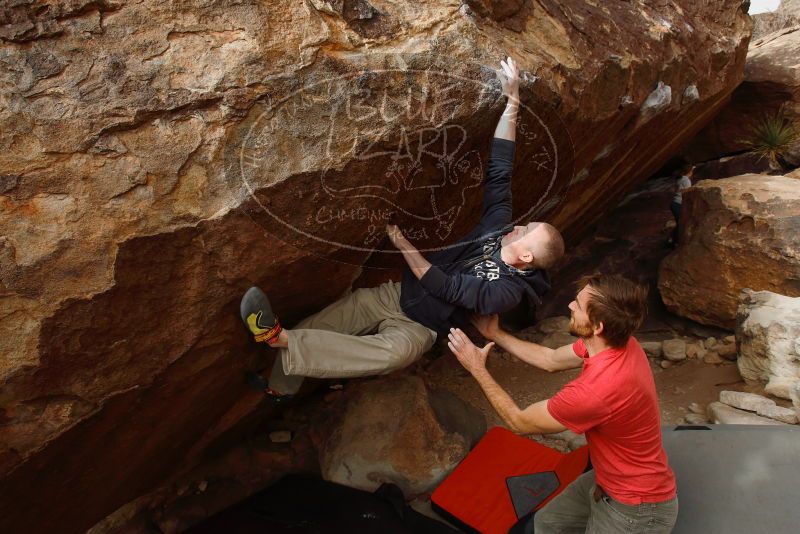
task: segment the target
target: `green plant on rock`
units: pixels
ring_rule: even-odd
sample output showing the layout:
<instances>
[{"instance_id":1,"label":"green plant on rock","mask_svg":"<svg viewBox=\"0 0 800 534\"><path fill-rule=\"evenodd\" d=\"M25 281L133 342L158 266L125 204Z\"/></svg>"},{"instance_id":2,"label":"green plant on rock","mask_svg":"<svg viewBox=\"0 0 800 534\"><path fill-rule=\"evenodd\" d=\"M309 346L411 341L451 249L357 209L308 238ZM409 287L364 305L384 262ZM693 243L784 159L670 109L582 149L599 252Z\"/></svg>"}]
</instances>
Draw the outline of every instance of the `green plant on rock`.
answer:
<instances>
[{"instance_id":1,"label":"green plant on rock","mask_svg":"<svg viewBox=\"0 0 800 534\"><path fill-rule=\"evenodd\" d=\"M772 166L776 168L787 168L788 164L785 159L790 150L800 143L800 126L788 116L782 108L770 115L766 115L751 125L749 136L740 141L748 150L767 158Z\"/></svg>"}]
</instances>

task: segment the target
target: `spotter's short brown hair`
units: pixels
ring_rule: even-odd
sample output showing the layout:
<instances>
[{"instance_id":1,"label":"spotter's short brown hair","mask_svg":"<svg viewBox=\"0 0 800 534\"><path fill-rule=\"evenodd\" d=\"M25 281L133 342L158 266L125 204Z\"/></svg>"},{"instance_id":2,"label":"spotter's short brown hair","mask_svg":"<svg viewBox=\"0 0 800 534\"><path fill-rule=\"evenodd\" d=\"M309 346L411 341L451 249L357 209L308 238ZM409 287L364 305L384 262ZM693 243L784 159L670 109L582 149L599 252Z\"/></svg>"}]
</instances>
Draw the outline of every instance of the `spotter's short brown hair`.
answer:
<instances>
[{"instance_id":1,"label":"spotter's short brown hair","mask_svg":"<svg viewBox=\"0 0 800 534\"><path fill-rule=\"evenodd\" d=\"M648 288L641 284L632 281L620 275L605 275L597 273L582 277L578 282L578 292L589 285L591 293L587 306L587 315L594 326L598 325L602 322L604 326L602 335L611 346L616 348L623 347L627 344L629 338L641 325L646 317Z\"/></svg>"}]
</instances>

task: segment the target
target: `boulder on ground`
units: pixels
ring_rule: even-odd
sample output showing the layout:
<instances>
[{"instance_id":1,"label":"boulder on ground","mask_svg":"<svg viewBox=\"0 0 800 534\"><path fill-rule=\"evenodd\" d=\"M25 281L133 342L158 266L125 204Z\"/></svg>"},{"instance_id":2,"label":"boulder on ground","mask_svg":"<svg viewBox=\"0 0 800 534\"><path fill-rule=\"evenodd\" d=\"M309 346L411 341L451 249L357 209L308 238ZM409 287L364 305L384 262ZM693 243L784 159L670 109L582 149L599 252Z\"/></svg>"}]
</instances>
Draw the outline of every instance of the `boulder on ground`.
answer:
<instances>
[{"instance_id":1,"label":"boulder on ground","mask_svg":"<svg viewBox=\"0 0 800 534\"><path fill-rule=\"evenodd\" d=\"M735 343L718 343L713 347L713 351L717 353L721 357L731 361L735 361L737 357L737 349Z\"/></svg>"},{"instance_id":2,"label":"boulder on ground","mask_svg":"<svg viewBox=\"0 0 800 534\"><path fill-rule=\"evenodd\" d=\"M708 408L708 417L714 424L734 424L757 425L784 425L786 424L766 417L762 417L747 411L737 409L720 402L712 402Z\"/></svg>"},{"instance_id":3,"label":"boulder on ground","mask_svg":"<svg viewBox=\"0 0 800 534\"><path fill-rule=\"evenodd\" d=\"M703 425L708 424L708 420L706 416L699 414L694 413L690 413L683 417L686 423L692 425Z\"/></svg>"},{"instance_id":4,"label":"boulder on ground","mask_svg":"<svg viewBox=\"0 0 800 534\"><path fill-rule=\"evenodd\" d=\"M686 348L686 342L682 339L673 339L669 340L662 341L662 353L664 358L670 361L680 361L686 359L687 355Z\"/></svg>"},{"instance_id":5,"label":"boulder on ground","mask_svg":"<svg viewBox=\"0 0 800 534\"><path fill-rule=\"evenodd\" d=\"M724 390L720 392L719 401L733 407L749 411L756 412L760 409L768 407L776 406L775 401L766 397L752 393Z\"/></svg>"},{"instance_id":6,"label":"boulder on ground","mask_svg":"<svg viewBox=\"0 0 800 534\"><path fill-rule=\"evenodd\" d=\"M696 359L700 359L704 358L707 352L702 342L696 342L692 343L687 343L686 348L686 354L688 358Z\"/></svg>"},{"instance_id":7,"label":"boulder on ground","mask_svg":"<svg viewBox=\"0 0 800 534\"><path fill-rule=\"evenodd\" d=\"M761 407L756 411L757 415L773 419L790 424L796 424L798 421L798 417L794 409L775 405L773 406L765 406Z\"/></svg>"},{"instance_id":8,"label":"boulder on ground","mask_svg":"<svg viewBox=\"0 0 800 534\"><path fill-rule=\"evenodd\" d=\"M792 398L790 392L800 379L800 298L793 298L765 291L743 290L741 297L736 338L739 338L740 350L737 362L740 373L744 379L766 383L765 390L769 394L788 399Z\"/></svg>"},{"instance_id":9,"label":"boulder on ground","mask_svg":"<svg viewBox=\"0 0 800 534\"><path fill-rule=\"evenodd\" d=\"M735 329L739 294L743 288L766 290L791 296L800 296L800 208L800 188L795 180L781 176L746 175L722 180L701 182L684 194L679 248L662 261L659 270L659 291L669 311L707 325L714 325L731 330Z\"/></svg>"},{"instance_id":10,"label":"boulder on ground","mask_svg":"<svg viewBox=\"0 0 800 534\"><path fill-rule=\"evenodd\" d=\"M662 342L654 341L647 341L643 342L639 342L646 355L651 358L660 358L662 355Z\"/></svg>"},{"instance_id":11,"label":"boulder on ground","mask_svg":"<svg viewBox=\"0 0 800 534\"><path fill-rule=\"evenodd\" d=\"M707 411L706 408L699 404L699 403L694 402L690 404L688 408L691 413L704 415Z\"/></svg>"},{"instance_id":12,"label":"boulder on ground","mask_svg":"<svg viewBox=\"0 0 800 534\"><path fill-rule=\"evenodd\" d=\"M449 392L429 390L420 377L406 377L378 379L360 384L348 391L344 406L338 414L333 415L320 451L320 464L323 477L334 482L372 492L386 481L400 486L406 496L416 495L433 490L464 457L486 430L486 422L481 412Z\"/></svg>"}]
</instances>

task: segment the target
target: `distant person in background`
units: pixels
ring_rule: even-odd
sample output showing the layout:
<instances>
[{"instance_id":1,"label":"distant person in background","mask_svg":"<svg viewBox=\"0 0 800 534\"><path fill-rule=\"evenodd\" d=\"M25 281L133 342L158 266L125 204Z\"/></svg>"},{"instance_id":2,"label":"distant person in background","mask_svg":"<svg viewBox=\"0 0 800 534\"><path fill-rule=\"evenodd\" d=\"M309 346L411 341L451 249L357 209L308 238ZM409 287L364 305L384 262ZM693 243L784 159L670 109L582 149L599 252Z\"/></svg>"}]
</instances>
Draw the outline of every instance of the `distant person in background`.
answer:
<instances>
[{"instance_id":1,"label":"distant person in background","mask_svg":"<svg viewBox=\"0 0 800 534\"><path fill-rule=\"evenodd\" d=\"M692 167L684 166L676 175L676 191L670 206L671 211L675 219L676 224L668 243L670 246L677 246L679 233L678 225L682 208L682 192L692 186L691 177L693 171Z\"/></svg>"}]
</instances>

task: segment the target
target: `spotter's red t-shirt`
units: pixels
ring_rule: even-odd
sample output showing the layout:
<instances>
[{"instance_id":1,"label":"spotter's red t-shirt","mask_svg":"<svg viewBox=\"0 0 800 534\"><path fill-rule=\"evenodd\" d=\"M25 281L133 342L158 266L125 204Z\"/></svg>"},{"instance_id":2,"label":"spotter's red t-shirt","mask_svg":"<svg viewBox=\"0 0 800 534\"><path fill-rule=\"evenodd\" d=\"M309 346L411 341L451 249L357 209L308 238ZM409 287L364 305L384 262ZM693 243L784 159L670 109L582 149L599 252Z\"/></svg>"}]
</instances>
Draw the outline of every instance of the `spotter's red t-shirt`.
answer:
<instances>
[{"instance_id":1,"label":"spotter's red t-shirt","mask_svg":"<svg viewBox=\"0 0 800 534\"><path fill-rule=\"evenodd\" d=\"M637 340L631 336L625 348L605 350L590 357L582 339L573 344L574 353L584 359L582 373L548 401L548 410L553 417L574 432L586 435L597 484L609 495L620 502L631 505L664 501L673 498L676 493L675 477L663 448L658 400L654 381L647 357Z\"/></svg>"}]
</instances>

